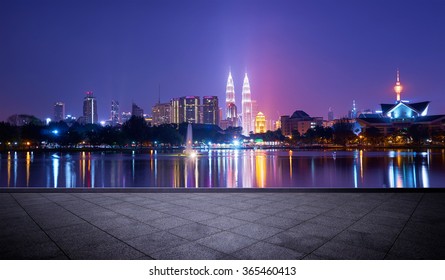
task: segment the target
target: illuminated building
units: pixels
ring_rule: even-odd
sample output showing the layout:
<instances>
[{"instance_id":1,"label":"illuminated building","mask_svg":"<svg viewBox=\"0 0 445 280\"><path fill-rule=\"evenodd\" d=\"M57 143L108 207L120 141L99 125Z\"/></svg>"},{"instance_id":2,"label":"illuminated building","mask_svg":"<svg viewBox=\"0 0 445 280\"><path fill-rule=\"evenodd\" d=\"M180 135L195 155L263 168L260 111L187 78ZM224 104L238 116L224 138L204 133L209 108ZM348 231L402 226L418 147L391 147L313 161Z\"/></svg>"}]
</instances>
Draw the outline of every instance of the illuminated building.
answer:
<instances>
[{"instance_id":1,"label":"illuminated building","mask_svg":"<svg viewBox=\"0 0 445 280\"><path fill-rule=\"evenodd\" d=\"M399 71L397 70L396 84L394 87L394 91L396 94L396 100L394 104L381 104L381 112L377 113L362 113L357 120L362 128L362 131L366 131L367 128L374 127L380 130L384 134L392 133L397 130L405 129L413 125L421 125L426 127L430 130L438 129L442 130L445 129L445 115L440 115L428 116L429 101L413 103L401 99L401 95L403 88L401 84Z\"/></svg>"},{"instance_id":2,"label":"illuminated building","mask_svg":"<svg viewBox=\"0 0 445 280\"><path fill-rule=\"evenodd\" d=\"M172 106L171 110L172 122L177 124L185 122L190 123L200 123L200 100L198 96L184 96L186 97L175 98L170 101Z\"/></svg>"},{"instance_id":3,"label":"illuminated building","mask_svg":"<svg viewBox=\"0 0 445 280\"><path fill-rule=\"evenodd\" d=\"M112 126L116 125L120 123L119 106L119 102L114 100L112 100L111 103L111 114L110 118L111 124Z\"/></svg>"},{"instance_id":4,"label":"illuminated building","mask_svg":"<svg viewBox=\"0 0 445 280\"><path fill-rule=\"evenodd\" d=\"M252 107L251 93L249 81L248 77L246 72L243 83L242 98L242 121L243 135L248 136L250 132L254 130L253 126Z\"/></svg>"},{"instance_id":5,"label":"illuminated building","mask_svg":"<svg viewBox=\"0 0 445 280\"><path fill-rule=\"evenodd\" d=\"M238 119L237 107L235 104L235 95L233 78L232 77L231 72L229 72L229 74L226 87L226 113L227 127L231 126L236 127L234 126L238 126Z\"/></svg>"},{"instance_id":6,"label":"illuminated building","mask_svg":"<svg viewBox=\"0 0 445 280\"><path fill-rule=\"evenodd\" d=\"M305 112L301 110L296 110L291 116L285 115L280 118L282 134L286 136L291 136L293 131L298 131L299 134L302 135L306 133L308 129L313 128L316 126L323 126L323 119L320 117L311 117Z\"/></svg>"},{"instance_id":7,"label":"illuminated building","mask_svg":"<svg viewBox=\"0 0 445 280\"><path fill-rule=\"evenodd\" d=\"M219 123L219 114L218 97L216 96L204 96L203 98L202 111L203 114L202 123L207 124L211 124L218 125Z\"/></svg>"},{"instance_id":8,"label":"illuminated building","mask_svg":"<svg viewBox=\"0 0 445 280\"><path fill-rule=\"evenodd\" d=\"M124 123L128 121L131 117L132 116L131 112L122 112L121 119L122 123Z\"/></svg>"},{"instance_id":9,"label":"illuminated building","mask_svg":"<svg viewBox=\"0 0 445 280\"><path fill-rule=\"evenodd\" d=\"M157 104L153 106L152 111L153 125L159 126L159 125L163 124L167 124L171 123L171 110L172 106L171 103L157 103Z\"/></svg>"},{"instance_id":10,"label":"illuminated building","mask_svg":"<svg viewBox=\"0 0 445 280\"><path fill-rule=\"evenodd\" d=\"M132 103L132 113L131 111L132 116L141 117L143 118L144 112L144 110L140 107L134 103Z\"/></svg>"},{"instance_id":11,"label":"illuminated building","mask_svg":"<svg viewBox=\"0 0 445 280\"><path fill-rule=\"evenodd\" d=\"M61 121L65 119L65 104L62 102L56 102L54 105L54 121L57 122Z\"/></svg>"},{"instance_id":12,"label":"illuminated building","mask_svg":"<svg viewBox=\"0 0 445 280\"><path fill-rule=\"evenodd\" d=\"M93 92L89 91L87 93L86 91L86 96L84 97L83 108L83 121L88 124L94 124L98 122L97 106L97 102L95 97L93 96Z\"/></svg>"},{"instance_id":13,"label":"illuminated building","mask_svg":"<svg viewBox=\"0 0 445 280\"><path fill-rule=\"evenodd\" d=\"M353 103L352 108L349 112L348 110L348 118L351 119L356 119L357 117L357 112L355 100L353 100Z\"/></svg>"},{"instance_id":14,"label":"illuminated building","mask_svg":"<svg viewBox=\"0 0 445 280\"><path fill-rule=\"evenodd\" d=\"M334 112L333 112L331 107L330 106L328 113L328 121L333 121L334 119Z\"/></svg>"},{"instance_id":15,"label":"illuminated building","mask_svg":"<svg viewBox=\"0 0 445 280\"><path fill-rule=\"evenodd\" d=\"M261 112L260 112L256 115L255 120L255 133L265 133L266 131L266 119L263 113Z\"/></svg>"}]
</instances>

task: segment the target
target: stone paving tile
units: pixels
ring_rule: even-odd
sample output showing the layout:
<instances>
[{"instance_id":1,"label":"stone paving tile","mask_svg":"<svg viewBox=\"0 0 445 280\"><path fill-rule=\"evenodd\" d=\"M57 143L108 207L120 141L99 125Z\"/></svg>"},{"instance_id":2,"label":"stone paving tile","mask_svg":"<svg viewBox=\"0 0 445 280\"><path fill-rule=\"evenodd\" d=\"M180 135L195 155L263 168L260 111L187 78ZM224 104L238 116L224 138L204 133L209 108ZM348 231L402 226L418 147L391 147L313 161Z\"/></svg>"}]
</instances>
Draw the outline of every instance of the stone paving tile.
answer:
<instances>
[{"instance_id":1,"label":"stone paving tile","mask_svg":"<svg viewBox=\"0 0 445 280\"><path fill-rule=\"evenodd\" d=\"M230 254L257 242L257 240L233 233L224 231L201 239L197 241L198 243L210 248L211 248L223 253Z\"/></svg>"},{"instance_id":2,"label":"stone paving tile","mask_svg":"<svg viewBox=\"0 0 445 280\"><path fill-rule=\"evenodd\" d=\"M281 207L279 208L275 206L269 205L263 205L252 209L252 211L259 213L268 215L272 215L282 211L285 209L288 209L285 207Z\"/></svg>"},{"instance_id":3,"label":"stone paving tile","mask_svg":"<svg viewBox=\"0 0 445 280\"><path fill-rule=\"evenodd\" d=\"M239 211L228 214L227 216L241 220L246 221L252 222L254 221L268 217L268 215L254 212L250 211L245 211L245 210L243 211Z\"/></svg>"},{"instance_id":4,"label":"stone paving tile","mask_svg":"<svg viewBox=\"0 0 445 280\"><path fill-rule=\"evenodd\" d=\"M223 230L227 230L241 225L243 225L247 222L244 221L228 217L220 216L219 217L210 219L198 222L209 226L218 228Z\"/></svg>"},{"instance_id":5,"label":"stone paving tile","mask_svg":"<svg viewBox=\"0 0 445 280\"><path fill-rule=\"evenodd\" d=\"M195 242L192 242L165 250L159 251L151 255L156 259L161 260L173 260L177 259L186 260L198 260L219 259L223 259L229 257L225 254L202 245Z\"/></svg>"},{"instance_id":6,"label":"stone paving tile","mask_svg":"<svg viewBox=\"0 0 445 280\"><path fill-rule=\"evenodd\" d=\"M267 243L263 242L258 242L246 248L240 250L232 254L234 256L239 259L248 260L259 260L263 259L276 260L290 260L303 258L304 254L282 247Z\"/></svg>"},{"instance_id":7,"label":"stone paving tile","mask_svg":"<svg viewBox=\"0 0 445 280\"><path fill-rule=\"evenodd\" d=\"M91 224L105 231L110 229L124 227L131 227L141 223L139 222L134 220L123 216L119 216L113 218L97 220L92 221Z\"/></svg>"},{"instance_id":8,"label":"stone paving tile","mask_svg":"<svg viewBox=\"0 0 445 280\"><path fill-rule=\"evenodd\" d=\"M300 252L305 253L309 253L320 247L322 245L328 241L324 238L319 237L300 232L289 231L285 231L277 234L263 241L273 244L288 248Z\"/></svg>"},{"instance_id":9,"label":"stone paving tile","mask_svg":"<svg viewBox=\"0 0 445 280\"><path fill-rule=\"evenodd\" d=\"M322 215L319 215L307 221L308 222L322 225L330 227L336 227L334 228L344 229L350 226L355 223L355 220L346 218L340 218Z\"/></svg>"},{"instance_id":10,"label":"stone paving tile","mask_svg":"<svg viewBox=\"0 0 445 280\"><path fill-rule=\"evenodd\" d=\"M422 244L416 240L409 240L400 238L396 240L393 246L389 252L390 258L405 259L417 259L415 260L424 259L432 260L435 259L441 259L441 260L445 259L445 246L426 246Z\"/></svg>"},{"instance_id":11,"label":"stone paving tile","mask_svg":"<svg viewBox=\"0 0 445 280\"><path fill-rule=\"evenodd\" d=\"M73 225L83 223L84 221L78 217L66 211L64 212L57 212L49 214L37 215L31 212L31 216L39 226L45 230L61 227Z\"/></svg>"},{"instance_id":12,"label":"stone paving tile","mask_svg":"<svg viewBox=\"0 0 445 280\"><path fill-rule=\"evenodd\" d=\"M352 220L358 220L364 217L368 212L368 210L358 209L352 209L338 208L327 212L323 213L324 216L326 216L338 218L346 218Z\"/></svg>"},{"instance_id":13,"label":"stone paving tile","mask_svg":"<svg viewBox=\"0 0 445 280\"><path fill-rule=\"evenodd\" d=\"M365 221L359 221L350 227L348 229L360 232L365 232L373 234L380 234L387 237L389 239L396 237L400 232L401 228L394 227L382 225L372 224L368 223Z\"/></svg>"},{"instance_id":14,"label":"stone paving tile","mask_svg":"<svg viewBox=\"0 0 445 280\"><path fill-rule=\"evenodd\" d=\"M258 206L258 205L249 203L243 201L240 201L233 203L226 206L240 210L246 210L251 209Z\"/></svg>"},{"instance_id":15,"label":"stone paving tile","mask_svg":"<svg viewBox=\"0 0 445 280\"><path fill-rule=\"evenodd\" d=\"M293 219L284 218L275 216L270 216L263 218L259 219L254 223L256 223L281 229L288 229L293 227L303 222L299 220Z\"/></svg>"},{"instance_id":16,"label":"stone paving tile","mask_svg":"<svg viewBox=\"0 0 445 280\"><path fill-rule=\"evenodd\" d=\"M331 240L333 241L343 243L356 246L368 248L377 251L385 253L390 250L395 240L395 236L394 239L383 234L379 234L366 232L362 232L351 230L345 230Z\"/></svg>"},{"instance_id":17,"label":"stone paving tile","mask_svg":"<svg viewBox=\"0 0 445 280\"><path fill-rule=\"evenodd\" d=\"M68 254L71 259L94 260L123 260L127 259L132 260L145 256L144 254L125 244L121 242L109 242L105 243L94 244L74 250L71 250Z\"/></svg>"},{"instance_id":18,"label":"stone paving tile","mask_svg":"<svg viewBox=\"0 0 445 280\"><path fill-rule=\"evenodd\" d=\"M315 207L307 205L302 205L304 206L299 206L292 209L295 211L301 212L303 213L314 214L318 215L323 213L327 211L327 210L323 208Z\"/></svg>"},{"instance_id":19,"label":"stone paving tile","mask_svg":"<svg viewBox=\"0 0 445 280\"><path fill-rule=\"evenodd\" d=\"M172 216L169 217L161 218L153 220L149 222L146 222L150 225L153 226L162 230L166 230L170 229L186 224L191 223L191 221L184 219Z\"/></svg>"},{"instance_id":20,"label":"stone paving tile","mask_svg":"<svg viewBox=\"0 0 445 280\"><path fill-rule=\"evenodd\" d=\"M316 214L311 214L289 209L286 209L273 215L275 216L284 218L295 219L301 221L305 221L314 217L318 215Z\"/></svg>"},{"instance_id":21,"label":"stone paving tile","mask_svg":"<svg viewBox=\"0 0 445 280\"><path fill-rule=\"evenodd\" d=\"M108 229L107 232L108 233L113 236L119 239L129 239L145 235L156 232L160 230L152 226L141 223L136 222L130 226L126 226Z\"/></svg>"},{"instance_id":22,"label":"stone paving tile","mask_svg":"<svg viewBox=\"0 0 445 280\"><path fill-rule=\"evenodd\" d=\"M153 253L163 250L167 250L174 247L188 243L189 241L164 231L159 231L161 232L156 232L142 236L126 240L124 241L128 244L151 257Z\"/></svg>"},{"instance_id":23,"label":"stone paving tile","mask_svg":"<svg viewBox=\"0 0 445 280\"><path fill-rule=\"evenodd\" d=\"M158 219L163 218L167 218L171 217L171 215L161 212L153 210L145 209L145 210L134 212L126 214L126 216L130 217L136 220L143 222L149 222Z\"/></svg>"},{"instance_id":24,"label":"stone paving tile","mask_svg":"<svg viewBox=\"0 0 445 280\"><path fill-rule=\"evenodd\" d=\"M390 226L394 227L401 228L406 224L407 220L407 218L397 218L385 216L370 214L362 218L361 221L362 222L380 225Z\"/></svg>"},{"instance_id":25,"label":"stone paving tile","mask_svg":"<svg viewBox=\"0 0 445 280\"><path fill-rule=\"evenodd\" d=\"M193 241L212 235L221 231L221 230L216 228L197 223L189 223L191 224L186 224L169 230L167 231L178 236L184 238L188 240Z\"/></svg>"},{"instance_id":26,"label":"stone paving tile","mask_svg":"<svg viewBox=\"0 0 445 280\"><path fill-rule=\"evenodd\" d=\"M252 238L259 240L261 240L267 238L276 234L282 231L282 229L253 223L247 223L243 225L235 228L230 229L231 232L243 235Z\"/></svg>"},{"instance_id":27,"label":"stone paving tile","mask_svg":"<svg viewBox=\"0 0 445 280\"><path fill-rule=\"evenodd\" d=\"M64 254L53 242L49 241L49 242L38 243L30 245L26 247L18 248L5 252L0 252L0 259L7 260L35 260L40 259L44 260L53 259L68 259Z\"/></svg>"},{"instance_id":28,"label":"stone paving tile","mask_svg":"<svg viewBox=\"0 0 445 280\"><path fill-rule=\"evenodd\" d=\"M333 227L314 223L306 222L304 222L288 230L290 231L297 232L303 234L315 236L326 239L329 239L333 237L342 231L343 230L336 227Z\"/></svg>"},{"instance_id":29,"label":"stone paving tile","mask_svg":"<svg viewBox=\"0 0 445 280\"><path fill-rule=\"evenodd\" d=\"M110 242L116 242L117 240L108 234L87 223L82 223L84 224L80 224L59 228L53 229L46 231L53 241L59 245L64 251L69 252L81 249L81 248L86 247L97 246L98 244Z\"/></svg>"},{"instance_id":30,"label":"stone paving tile","mask_svg":"<svg viewBox=\"0 0 445 280\"><path fill-rule=\"evenodd\" d=\"M174 214L174 215L184 219L196 222L198 222L211 219L218 217L218 215L200 211L196 210L188 210L184 212L178 212Z\"/></svg>"},{"instance_id":31,"label":"stone paving tile","mask_svg":"<svg viewBox=\"0 0 445 280\"><path fill-rule=\"evenodd\" d=\"M11 232L8 235L4 234L0 240L0 254L16 251L38 244L45 243L50 243L51 241L49 237L41 230L27 231L23 230L21 231Z\"/></svg>"},{"instance_id":32,"label":"stone paving tile","mask_svg":"<svg viewBox=\"0 0 445 280\"><path fill-rule=\"evenodd\" d=\"M330 259L359 259L363 260L382 259L385 257L385 253L362 247L353 246L338 242L331 241L326 243L322 246L313 252L314 254L323 258Z\"/></svg>"}]
</instances>

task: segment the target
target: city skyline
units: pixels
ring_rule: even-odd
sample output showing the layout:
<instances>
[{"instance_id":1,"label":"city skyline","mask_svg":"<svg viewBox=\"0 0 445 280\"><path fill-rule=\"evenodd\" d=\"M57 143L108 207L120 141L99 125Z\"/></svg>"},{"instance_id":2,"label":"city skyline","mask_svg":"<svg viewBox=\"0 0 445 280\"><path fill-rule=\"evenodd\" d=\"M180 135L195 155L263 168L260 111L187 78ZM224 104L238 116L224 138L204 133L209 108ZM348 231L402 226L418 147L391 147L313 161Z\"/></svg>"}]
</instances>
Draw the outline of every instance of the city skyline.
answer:
<instances>
[{"instance_id":1,"label":"city skyline","mask_svg":"<svg viewBox=\"0 0 445 280\"><path fill-rule=\"evenodd\" d=\"M227 73L231 71L234 81L235 94L243 92L241 80L245 72L249 73L250 84L259 108L270 120L289 114L298 109L304 110L310 115L326 118L329 107L339 117L346 115L354 99L359 111L365 109L378 109L378 102L393 102L395 98L393 89L396 69L400 69L404 88L402 98L414 101L432 100L431 114L437 114L444 110L439 106L445 102L445 81L441 78L445 64L445 40L442 35L445 31L445 3L441 1L368 1L359 3L344 1L319 1L222 1L182 3L178 1L166 1L161 3L132 1L130 5L120 1L109 1L106 5L97 1L80 1L75 3L50 1L3 1L0 5L0 41L9 43L0 45L0 92L2 100L0 120L4 121L12 114L29 113L43 119L52 116L54 102L64 102L66 115L81 116L84 92L92 91L97 99L98 120L110 119L110 102L115 99L120 105L120 112L130 111L133 102L148 112L158 101L158 88L161 84L161 102L167 102L176 97L190 95L204 96L213 95L225 101ZM241 109L241 99L239 94L235 104Z\"/></svg>"}]
</instances>

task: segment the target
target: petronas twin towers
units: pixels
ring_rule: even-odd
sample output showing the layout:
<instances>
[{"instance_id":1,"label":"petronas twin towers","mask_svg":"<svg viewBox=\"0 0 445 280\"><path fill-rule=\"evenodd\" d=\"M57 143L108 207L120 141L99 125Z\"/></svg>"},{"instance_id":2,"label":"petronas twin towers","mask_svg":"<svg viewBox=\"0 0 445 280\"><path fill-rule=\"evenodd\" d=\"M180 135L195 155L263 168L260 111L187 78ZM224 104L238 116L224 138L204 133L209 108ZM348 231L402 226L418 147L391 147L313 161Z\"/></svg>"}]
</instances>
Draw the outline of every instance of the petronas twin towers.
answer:
<instances>
[{"instance_id":1,"label":"petronas twin towers","mask_svg":"<svg viewBox=\"0 0 445 280\"><path fill-rule=\"evenodd\" d=\"M251 131L253 131L253 122L254 118L252 115L252 104L250 86L248 77L246 72L243 83L242 96L242 112L240 116L238 116L237 109L235 102L235 97L234 84L231 72L229 72L226 89L226 118L229 122L231 126L239 126L240 121L243 129L243 135L248 136Z\"/></svg>"}]
</instances>

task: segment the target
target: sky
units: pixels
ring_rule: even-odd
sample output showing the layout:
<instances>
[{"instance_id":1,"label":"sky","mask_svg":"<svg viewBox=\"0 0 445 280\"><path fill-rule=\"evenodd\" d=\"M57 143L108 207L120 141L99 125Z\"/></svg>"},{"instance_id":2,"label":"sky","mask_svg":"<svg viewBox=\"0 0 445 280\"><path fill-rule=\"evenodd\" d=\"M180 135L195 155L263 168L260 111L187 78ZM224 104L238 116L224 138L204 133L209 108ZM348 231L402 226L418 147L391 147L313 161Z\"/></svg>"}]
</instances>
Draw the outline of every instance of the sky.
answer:
<instances>
[{"instance_id":1,"label":"sky","mask_svg":"<svg viewBox=\"0 0 445 280\"><path fill-rule=\"evenodd\" d=\"M429 114L445 114L445 0L273 0L269 1L257 0L198 0L194 1L176 0L140 1L84 0L0 0L0 122L13 114L31 114L40 118L53 117L53 103L60 101L66 103L66 113L77 117L82 114L83 99L86 91L93 91L97 99L99 120L109 119L112 98L120 102L121 111L131 111L132 101L149 113L158 99L159 86L161 102L168 102L171 98L189 95L216 95L225 113L225 90L229 69L234 79L236 104L241 112L241 96L244 73L248 72L252 96L267 119L277 119L281 115L290 115L296 110L303 110L312 116L327 117L328 108L332 108L336 117L344 117L355 99L358 109L379 109L379 103L393 103L396 97L393 91L398 67L404 89L401 98L412 101L431 101Z\"/></svg>"}]
</instances>

